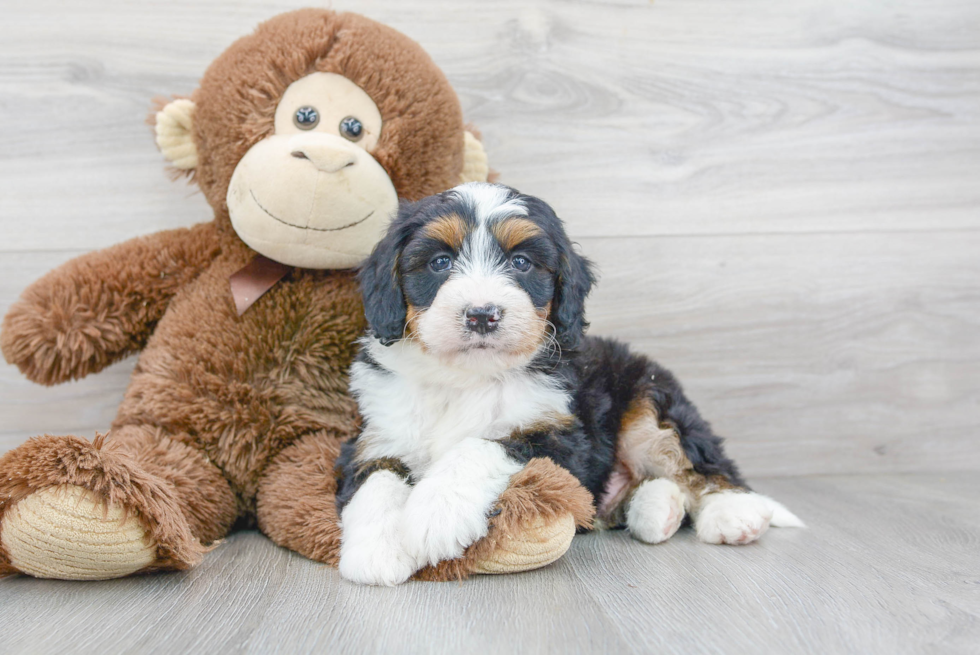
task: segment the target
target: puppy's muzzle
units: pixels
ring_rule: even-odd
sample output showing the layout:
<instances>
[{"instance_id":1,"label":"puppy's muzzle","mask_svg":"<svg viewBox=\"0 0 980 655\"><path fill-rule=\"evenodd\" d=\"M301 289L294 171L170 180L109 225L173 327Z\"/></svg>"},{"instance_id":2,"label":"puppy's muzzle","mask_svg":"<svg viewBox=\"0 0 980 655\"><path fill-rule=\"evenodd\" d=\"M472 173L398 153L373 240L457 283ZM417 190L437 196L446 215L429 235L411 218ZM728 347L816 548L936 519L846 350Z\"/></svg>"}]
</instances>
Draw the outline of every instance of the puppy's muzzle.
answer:
<instances>
[{"instance_id":1,"label":"puppy's muzzle","mask_svg":"<svg viewBox=\"0 0 980 655\"><path fill-rule=\"evenodd\" d=\"M486 335L496 330L501 319L503 311L494 305L486 305L481 307L471 307L464 311L464 323L467 329L482 335Z\"/></svg>"}]
</instances>

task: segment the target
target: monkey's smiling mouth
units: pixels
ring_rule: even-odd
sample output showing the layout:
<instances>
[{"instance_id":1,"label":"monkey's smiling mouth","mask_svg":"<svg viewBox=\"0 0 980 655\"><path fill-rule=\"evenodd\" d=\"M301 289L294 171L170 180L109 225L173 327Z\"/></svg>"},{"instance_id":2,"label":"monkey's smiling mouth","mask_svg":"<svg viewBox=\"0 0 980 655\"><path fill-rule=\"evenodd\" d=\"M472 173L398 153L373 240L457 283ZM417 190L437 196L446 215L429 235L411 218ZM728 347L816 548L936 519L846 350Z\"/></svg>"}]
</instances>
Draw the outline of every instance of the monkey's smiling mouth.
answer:
<instances>
[{"instance_id":1,"label":"monkey's smiling mouth","mask_svg":"<svg viewBox=\"0 0 980 655\"><path fill-rule=\"evenodd\" d=\"M355 226L365 221L375 213L373 209L364 217L358 220L342 226L334 228L319 228L307 226L306 227L293 224L283 220L274 215L261 204L256 197L253 190L249 189L250 196L257 206L272 219L283 224L297 229L324 232L341 231Z\"/></svg>"}]
</instances>

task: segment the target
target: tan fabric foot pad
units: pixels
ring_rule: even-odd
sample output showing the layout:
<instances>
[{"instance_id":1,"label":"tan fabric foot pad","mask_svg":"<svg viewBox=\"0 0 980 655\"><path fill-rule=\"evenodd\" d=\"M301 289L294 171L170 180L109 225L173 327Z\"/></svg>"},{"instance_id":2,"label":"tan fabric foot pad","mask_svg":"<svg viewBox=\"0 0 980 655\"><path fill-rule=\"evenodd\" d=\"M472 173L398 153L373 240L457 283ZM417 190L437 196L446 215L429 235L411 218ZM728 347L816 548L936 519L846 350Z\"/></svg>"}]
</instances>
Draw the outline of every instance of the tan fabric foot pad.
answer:
<instances>
[{"instance_id":1,"label":"tan fabric foot pad","mask_svg":"<svg viewBox=\"0 0 980 655\"><path fill-rule=\"evenodd\" d=\"M20 501L5 513L0 538L13 566L22 572L36 577L72 580L95 580L122 577L146 567L156 559L156 546L149 541L137 517L131 513L125 518L121 507L107 507L102 500L86 489L72 485L63 485L36 492Z\"/></svg>"},{"instance_id":2,"label":"tan fabric foot pad","mask_svg":"<svg viewBox=\"0 0 980 655\"><path fill-rule=\"evenodd\" d=\"M506 574L537 569L553 562L560 558L568 549L576 532L575 519L570 513L550 521L540 519L521 533L522 540L510 539L500 544L487 559L476 562L474 572L484 574Z\"/></svg>"}]
</instances>

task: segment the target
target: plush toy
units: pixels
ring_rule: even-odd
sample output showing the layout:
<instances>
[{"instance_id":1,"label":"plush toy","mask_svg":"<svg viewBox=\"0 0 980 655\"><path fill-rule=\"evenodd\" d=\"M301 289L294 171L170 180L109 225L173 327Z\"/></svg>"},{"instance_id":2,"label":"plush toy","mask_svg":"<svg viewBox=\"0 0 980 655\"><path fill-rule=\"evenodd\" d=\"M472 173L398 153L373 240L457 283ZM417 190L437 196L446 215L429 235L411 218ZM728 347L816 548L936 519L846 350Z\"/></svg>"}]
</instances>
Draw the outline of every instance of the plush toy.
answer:
<instances>
[{"instance_id":1,"label":"plush toy","mask_svg":"<svg viewBox=\"0 0 980 655\"><path fill-rule=\"evenodd\" d=\"M459 102L446 79L416 43L391 29L357 15L305 9L275 17L235 43L210 66L191 98L172 101L155 114L156 141L167 159L196 182L214 211L213 222L138 238L73 260L32 284L4 318L0 340L4 356L34 382L51 385L89 375L136 351L143 351L111 430L91 442L75 436L39 436L0 457L0 572L69 579L105 579L139 572L188 569L236 524L253 523L276 543L316 560L335 564L340 550L334 467L340 443L358 430L357 408L347 391L347 370L365 323L353 270L379 239L400 198L416 199L487 175L487 160L477 139L464 130ZM515 476L489 521L487 536L470 547L462 558L419 572L422 579L458 578L473 572L500 572L536 568L565 552L576 527L591 520L591 497L567 472L542 459Z\"/></svg>"}]
</instances>

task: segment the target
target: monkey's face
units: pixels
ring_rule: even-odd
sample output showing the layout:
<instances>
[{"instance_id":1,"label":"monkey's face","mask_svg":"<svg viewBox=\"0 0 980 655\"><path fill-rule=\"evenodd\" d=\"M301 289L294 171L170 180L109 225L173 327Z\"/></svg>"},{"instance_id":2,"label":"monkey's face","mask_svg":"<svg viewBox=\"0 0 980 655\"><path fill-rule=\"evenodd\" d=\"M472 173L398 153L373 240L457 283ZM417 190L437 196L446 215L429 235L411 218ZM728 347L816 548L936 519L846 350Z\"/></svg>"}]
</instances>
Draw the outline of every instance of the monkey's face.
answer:
<instances>
[{"instance_id":1,"label":"monkey's face","mask_svg":"<svg viewBox=\"0 0 980 655\"><path fill-rule=\"evenodd\" d=\"M215 211L222 238L239 238L257 252L284 264L317 269L349 268L360 264L382 236L401 199L414 201L466 181L486 181L490 169L478 139L464 129L460 104L448 81L417 43L394 30L359 15L318 9L303 9L276 16L233 44L209 66L192 97L172 100L155 113L156 142L173 167L192 176Z\"/></svg>"},{"instance_id":2,"label":"monkey's face","mask_svg":"<svg viewBox=\"0 0 980 655\"><path fill-rule=\"evenodd\" d=\"M358 265L378 241L398 205L397 193L386 171L372 156L382 130L382 117L374 101L355 84L340 74L316 72L297 80L287 88L276 108L273 134L252 146L235 168L228 188L227 203L232 224L242 241L258 252L284 264L309 268L342 268Z\"/></svg>"}]
</instances>

